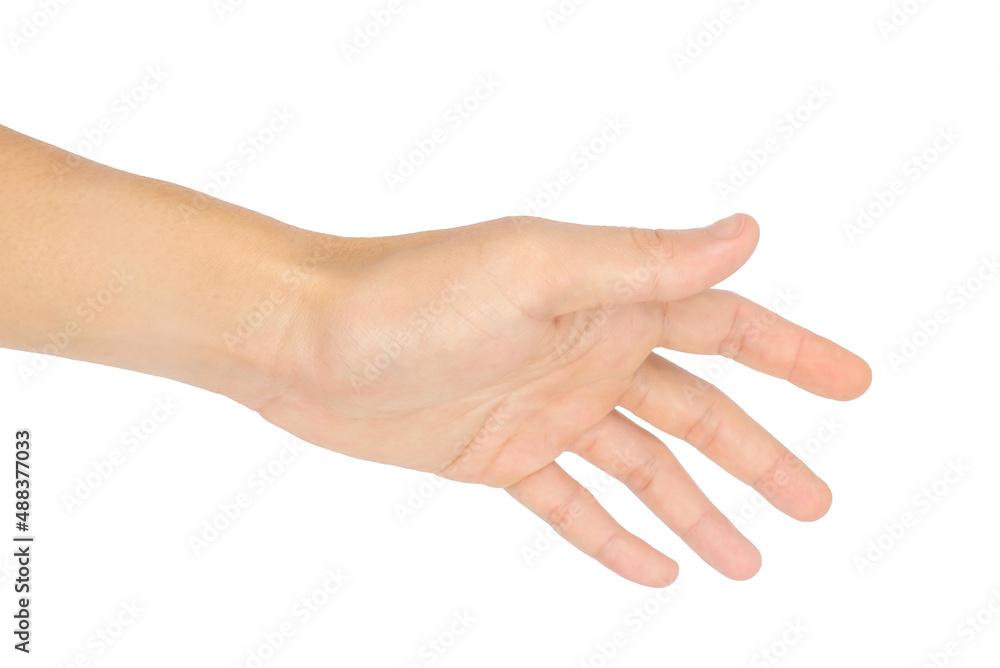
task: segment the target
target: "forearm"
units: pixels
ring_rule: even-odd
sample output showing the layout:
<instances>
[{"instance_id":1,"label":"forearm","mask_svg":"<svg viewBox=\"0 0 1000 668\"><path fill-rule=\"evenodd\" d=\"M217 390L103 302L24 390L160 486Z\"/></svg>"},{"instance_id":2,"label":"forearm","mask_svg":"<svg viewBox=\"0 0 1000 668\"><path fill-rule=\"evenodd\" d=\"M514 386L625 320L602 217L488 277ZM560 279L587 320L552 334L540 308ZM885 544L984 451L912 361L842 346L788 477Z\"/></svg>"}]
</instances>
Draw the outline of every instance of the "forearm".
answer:
<instances>
[{"instance_id":1,"label":"forearm","mask_svg":"<svg viewBox=\"0 0 1000 668\"><path fill-rule=\"evenodd\" d=\"M300 330L290 325L302 315L318 258L329 255L335 239L294 228L267 217L172 184L140 177L85 160L0 126L0 346L100 363L167 377L219 392L250 405L264 400L280 381L282 340Z\"/></svg>"}]
</instances>

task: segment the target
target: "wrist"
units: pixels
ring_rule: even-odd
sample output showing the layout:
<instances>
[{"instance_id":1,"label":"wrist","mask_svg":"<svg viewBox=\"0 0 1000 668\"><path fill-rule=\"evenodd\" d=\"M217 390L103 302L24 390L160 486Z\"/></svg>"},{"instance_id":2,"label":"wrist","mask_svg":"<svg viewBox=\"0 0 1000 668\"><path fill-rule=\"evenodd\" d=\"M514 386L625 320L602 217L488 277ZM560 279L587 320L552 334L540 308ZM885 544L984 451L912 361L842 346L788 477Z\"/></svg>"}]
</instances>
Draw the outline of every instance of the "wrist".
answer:
<instances>
[{"instance_id":1,"label":"wrist","mask_svg":"<svg viewBox=\"0 0 1000 668\"><path fill-rule=\"evenodd\" d=\"M221 312L213 327L199 327L198 346L208 355L204 365L194 363L190 372L192 379L184 381L225 395L257 412L310 375L316 346L330 320L325 316L335 304L346 280L339 274L335 260L342 252L345 239L313 232L278 223L264 232L253 242L254 250L247 248L235 254L224 273L231 278L233 299Z\"/></svg>"},{"instance_id":2,"label":"wrist","mask_svg":"<svg viewBox=\"0 0 1000 668\"><path fill-rule=\"evenodd\" d=\"M337 237L306 231L244 209L222 211L213 222L215 231L210 242L191 245L194 254L186 258L192 275L198 280L174 292L165 312L178 319L178 326L170 334L170 340L180 354L168 362L172 367L162 375L227 396L257 411L298 381L317 335L316 322L325 302L335 301L337 281L332 260L339 254L343 241Z\"/></svg>"},{"instance_id":3,"label":"wrist","mask_svg":"<svg viewBox=\"0 0 1000 668\"><path fill-rule=\"evenodd\" d=\"M326 278L341 239L292 227L264 215L205 196L189 189L154 180L129 178L124 199L150 203L130 212L143 216L120 221L121 229L128 229L129 245L116 260L125 273L125 289L95 321L69 356L165 377L225 395L255 410L282 392L295 376L302 351L314 337L311 324L321 283L330 284Z\"/></svg>"}]
</instances>

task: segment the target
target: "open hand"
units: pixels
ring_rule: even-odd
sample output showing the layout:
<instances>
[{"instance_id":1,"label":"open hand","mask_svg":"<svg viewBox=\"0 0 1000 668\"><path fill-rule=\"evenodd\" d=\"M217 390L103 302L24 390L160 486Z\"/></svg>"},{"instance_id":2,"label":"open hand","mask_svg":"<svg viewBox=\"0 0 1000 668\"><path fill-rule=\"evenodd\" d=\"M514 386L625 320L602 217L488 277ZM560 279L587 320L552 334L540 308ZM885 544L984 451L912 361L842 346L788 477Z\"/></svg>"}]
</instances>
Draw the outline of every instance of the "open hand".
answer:
<instances>
[{"instance_id":1,"label":"open hand","mask_svg":"<svg viewBox=\"0 0 1000 668\"><path fill-rule=\"evenodd\" d=\"M575 453L622 481L707 563L728 577L745 580L760 569L760 553L709 501L663 442L618 411L620 407L692 446L793 518L810 522L824 515L831 504L831 491L814 473L719 390L652 351L657 348L727 357L827 398L846 400L862 395L872 381L869 366L854 354L730 292L709 289L745 264L756 246L760 229L751 217L739 213L706 228L681 231L582 226L534 218L507 218L462 228L375 239L345 239L298 310L276 356L284 370L272 385L273 392L253 405L264 418L310 442L356 457L431 472L450 479L503 488L577 547L626 579L650 586L666 586L678 576L678 564L621 527L586 490L554 461L563 451Z\"/></svg>"}]
</instances>

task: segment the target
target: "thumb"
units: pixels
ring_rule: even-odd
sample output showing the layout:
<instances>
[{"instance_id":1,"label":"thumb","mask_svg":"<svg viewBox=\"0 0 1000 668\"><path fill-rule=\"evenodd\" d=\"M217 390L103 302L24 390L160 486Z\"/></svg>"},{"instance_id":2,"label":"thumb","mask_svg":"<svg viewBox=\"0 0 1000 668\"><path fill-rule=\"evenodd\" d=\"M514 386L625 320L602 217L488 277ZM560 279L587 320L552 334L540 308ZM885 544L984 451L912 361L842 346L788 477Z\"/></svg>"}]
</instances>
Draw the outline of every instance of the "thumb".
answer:
<instances>
[{"instance_id":1,"label":"thumb","mask_svg":"<svg viewBox=\"0 0 1000 668\"><path fill-rule=\"evenodd\" d=\"M676 300L702 292L731 275L747 261L755 249L759 236L759 228L755 220L747 214L735 214L704 228L675 230L588 226L533 219L523 224L521 230L532 235L531 241L540 252L537 256L540 261L521 268L534 295L527 302L537 305L540 312L553 316L607 305Z\"/></svg>"}]
</instances>

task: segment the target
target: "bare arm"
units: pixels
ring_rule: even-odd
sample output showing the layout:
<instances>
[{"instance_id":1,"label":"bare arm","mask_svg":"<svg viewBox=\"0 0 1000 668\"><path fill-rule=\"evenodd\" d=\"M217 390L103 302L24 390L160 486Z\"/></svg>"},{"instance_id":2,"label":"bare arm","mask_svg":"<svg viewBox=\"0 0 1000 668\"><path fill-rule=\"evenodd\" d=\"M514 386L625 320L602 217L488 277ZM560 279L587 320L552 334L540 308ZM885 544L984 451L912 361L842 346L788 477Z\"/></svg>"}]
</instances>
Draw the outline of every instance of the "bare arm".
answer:
<instances>
[{"instance_id":1,"label":"bare arm","mask_svg":"<svg viewBox=\"0 0 1000 668\"><path fill-rule=\"evenodd\" d=\"M825 397L846 401L863 393L872 381L870 368L854 354L732 293L710 289L750 259L760 231L751 217L738 213L710 227L685 231L580 226L537 218L508 218L454 229L375 239L347 239L305 231L174 185L119 172L0 127L0 346L38 351L164 376L227 395L309 442L350 455L504 489L584 552L618 573L641 584L664 587L677 577L677 564L622 528L554 459L570 451L619 478L704 560L730 578L750 578L760 566L760 555L698 488L664 443L617 411L622 407L677 439L686 441L790 516L807 521L823 516L831 503L830 490L816 475L725 395L653 351L658 348L725 356Z\"/></svg>"}]
</instances>

